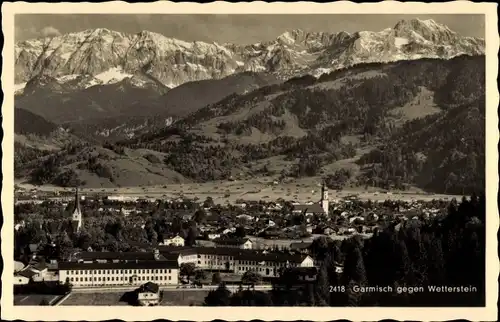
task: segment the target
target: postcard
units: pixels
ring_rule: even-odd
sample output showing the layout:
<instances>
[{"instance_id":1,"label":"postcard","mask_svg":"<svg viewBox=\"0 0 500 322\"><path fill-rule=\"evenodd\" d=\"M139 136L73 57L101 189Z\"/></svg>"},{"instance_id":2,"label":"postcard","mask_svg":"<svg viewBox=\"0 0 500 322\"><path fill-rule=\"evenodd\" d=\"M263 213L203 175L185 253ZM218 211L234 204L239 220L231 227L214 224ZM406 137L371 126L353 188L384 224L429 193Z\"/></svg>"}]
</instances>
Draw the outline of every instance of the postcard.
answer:
<instances>
[{"instance_id":1,"label":"postcard","mask_svg":"<svg viewBox=\"0 0 500 322\"><path fill-rule=\"evenodd\" d=\"M331 320L376 321L381 319L439 321L458 319L496 321L499 263L497 251L498 211L498 94L497 81L499 37L496 4L461 1L442 3L395 2L363 3L342 2L328 3L174 3L165 1L153 3L6 3L2 5L4 42L2 75L3 105L2 259L2 315L5 319L91 321L114 319L142 321L157 319L203 321L215 320Z\"/></svg>"}]
</instances>

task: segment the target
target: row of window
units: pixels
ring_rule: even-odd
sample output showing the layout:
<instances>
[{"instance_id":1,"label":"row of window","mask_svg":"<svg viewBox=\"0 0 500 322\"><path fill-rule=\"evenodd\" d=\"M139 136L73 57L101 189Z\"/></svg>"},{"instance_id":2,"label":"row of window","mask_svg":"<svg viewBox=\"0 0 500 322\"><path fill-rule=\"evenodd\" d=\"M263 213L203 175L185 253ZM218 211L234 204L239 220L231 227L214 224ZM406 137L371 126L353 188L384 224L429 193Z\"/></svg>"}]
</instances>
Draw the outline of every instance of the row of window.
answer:
<instances>
[{"instance_id":1,"label":"row of window","mask_svg":"<svg viewBox=\"0 0 500 322\"><path fill-rule=\"evenodd\" d=\"M233 265L233 261L230 259L226 256L217 256L207 255L206 258L209 259L216 259L216 261L209 261L205 260L204 263L206 265L216 265L218 261L220 265L225 265L225 261L229 261L230 265ZM234 261L236 264L245 265L261 265L259 264L263 261L251 261L242 260L238 261ZM286 263L282 262L278 263L279 262L273 262L265 261L266 265L269 266L275 266L282 267L286 266ZM203 261L199 260L198 259L198 264L201 265ZM199 254L197 258L201 258Z\"/></svg>"},{"instance_id":2,"label":"row of window","mask_svg":"<svg viewBox=\"0 0 500 322\"><path fill-rule=\"evenodd\" d=\"M241 272L251 271L262 272L260 273L265 272L265 275L270 275L268 274L274 273L274 275L276 275L276 271L275 269L263 268L255 268L257 269L250 267L240 267L237 269Z\"/></svg>"},{"instance_id":3,"label":"row of window","mask_svg":"<svg viewBox=\"0 0 500 322\"><path fill-rule=\"evenodd\" d=\"M232 256L228 256L212 255L200 255L199 253L198 258L201 258L202 256L207 259L217 259L217 258L221 260L231 260L233 259Z\"/></svg>"},{"instance_id":4,"label":"row of window","mask_svg":"<svg viewBox=\"0 0 500 322\"><path fill-rule=\"evenodd\" d=\"M264 262L266 266L275 266L282 267L286 266L286 263L284 262L274 262L264 261ZM239 265L260 265L263 261L239 261Z\"/></svg>"},{"instance_id":5,"label":"row of window","mask_svg":"<svg viewBox=\"0 0 500 322\"><path fill-rule=\"evenodd\" d=\"M76 287L87 287L85 286L92 287L113 286L136 285L137 286L143 283L139 281L135 284L131 283L127 284L124 282L96 282L89 281L91 282L83 282L75 283ZM164 281L160 282L157 282L157 284L164 285L172 285L172 282Z\"/></svg>"},{"instance_id":6,"label":"row of window","mask_svg":"<svg viewBox=\"0 0 500 322\"><path fill-rule=\"evenodd\" d=\"M96 281L100 282L109 281L126 281L131 279L129 278L125 278L123 276L119 277L71 277L70 280L72 282L87 282ZM138 276L135 280L142 281L155 280L155 281L172 280L171 275L170 277L169 275L167 280L167 276Z\"/></svg>"},{"instance_id":7,"label":"row of window","mask_svg":"<svg viewBox=\"0 0 500 322\"><path fill-rule=\"evenodd\" d=\"M68 271L69 276L70 275L74 275L101 274L108 275L115 274L163 274L168 273L170 274L172 270L170 269L134 269L129 269L131 270L126 269L124 270L120 269L116 269L114 270L72 270Z\"/></svg>"},{"instance_id":8,"label":"row of window","mask_svg":"<svg viewBox=\"0 0 500 322\"><path fill-rule=\"evenodd\" d=\"M204 261L205 266L206 265L210 265L208 266L213 265L228 265L232 266L232 264L231 262L223 261ZM201 261L197 261L199 262L197 263L201 265Z\"/></svg>"}]
</instances>

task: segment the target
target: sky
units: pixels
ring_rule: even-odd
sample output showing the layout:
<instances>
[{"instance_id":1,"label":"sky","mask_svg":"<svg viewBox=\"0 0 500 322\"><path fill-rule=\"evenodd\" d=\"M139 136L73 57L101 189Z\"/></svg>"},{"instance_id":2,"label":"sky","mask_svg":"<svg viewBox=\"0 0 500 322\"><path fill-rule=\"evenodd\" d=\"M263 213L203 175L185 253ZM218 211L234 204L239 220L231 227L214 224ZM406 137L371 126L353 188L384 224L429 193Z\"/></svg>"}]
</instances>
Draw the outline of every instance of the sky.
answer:
<instances>
[{"instance_id":1,"label":"sky","mask_svg":"<svg viewBox=\"0 0 500 322\"><path fill-rule=\"evenodd\" d=\"M357 14L293 15L292 19L290 15L256 14L247 15L243 14L190 14L180 15L158 14L48 14L20 14L15 16L15 40L19 41L46 36L50 36L96 28L104 28L127 33L135 33L145 30L160 33L165 36L187 41L199 41L225 43L250 44L274 39L287 30L300 29L309 32L337 32L342 31L353 32L365 30L372 31L377 31L393 27L399 20L416 18L423 19L432 19L439 23L445 24L451 29L464 36L484 37L485 31L484 15L462 14L411 15L393 14Z\"/></svg>"}]
</instances>

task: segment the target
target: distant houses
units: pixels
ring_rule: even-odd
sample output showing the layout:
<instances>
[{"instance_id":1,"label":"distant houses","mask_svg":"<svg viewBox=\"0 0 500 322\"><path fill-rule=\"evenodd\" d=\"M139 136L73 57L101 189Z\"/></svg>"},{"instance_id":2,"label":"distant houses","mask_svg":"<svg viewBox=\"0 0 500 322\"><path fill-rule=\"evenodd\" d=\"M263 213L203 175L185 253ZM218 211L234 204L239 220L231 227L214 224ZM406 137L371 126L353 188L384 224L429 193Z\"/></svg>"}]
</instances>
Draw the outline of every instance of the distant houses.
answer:
<instances>
[{"instance_id":1,"label":"distant houses","mask_svg":"<svg viewBox=\"0 0 500 322\"><path fill-rule=\"evenodd\" d=\"M27 284L31 281L38 282L48 282L57 280L57 274L53 271L49 271L48 265L44 262L36 262L21 268L22 263L16 261L17 265L14 275L14 285L23 285Z\"/></svg>"},{"instance_id":2,"label":"distant houses","mask_svg":"<svg viewBox=\"0 0 500 322\"><path fill-rule=\"evenodd\" d=\"M247 238L239 239L227 239L217 238L219 239L214 239L214 243L216 244L216 247L239 248L240 249L252 249L253 244L251 240Z\"/></svg>"},{"instance_id":3,"label":"distant houses","mask_svg":"<svg viewBox=\"0 0 500 322\"><path fill-rule=\"evenodd\" d=\"M182 246L186 245L185 244L185 239L178 235L175 236L175 237L164 239L162 244L165 245Z\"/></svg>"},{"instance_id":4,"label":"distant houses","mask_svg":"<svg viewBox=\"0 0 500 322\"><path fill-rule=\"evenodd\" d=\"M309 253L309 249L312 244L312 242L305 242L301 241L303 242L295 242L290 244L290 250L295 251L297 251L303 253Z\"/></svg>"}]
</instances>

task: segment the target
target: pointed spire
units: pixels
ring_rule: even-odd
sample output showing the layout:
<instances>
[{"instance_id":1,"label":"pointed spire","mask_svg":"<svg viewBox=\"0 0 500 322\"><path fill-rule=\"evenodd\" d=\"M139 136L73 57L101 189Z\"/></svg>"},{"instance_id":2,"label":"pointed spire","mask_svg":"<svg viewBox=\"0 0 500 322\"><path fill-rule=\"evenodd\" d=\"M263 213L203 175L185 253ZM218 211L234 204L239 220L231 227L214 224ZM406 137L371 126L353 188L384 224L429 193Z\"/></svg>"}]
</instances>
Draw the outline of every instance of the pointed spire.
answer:
<instances>
[{"instance_id":1,"label":"pointed spire","mask_svg":"<svg viewBox=\"0 0 500 322\"><path fill-rule=\"evenodd\" d=\"M78 187L76 187L75 192L75 200L74 211L72 212L77 212L75 211L81 212L80 204L80 200Z\"/></svg>"}]
</instances>

